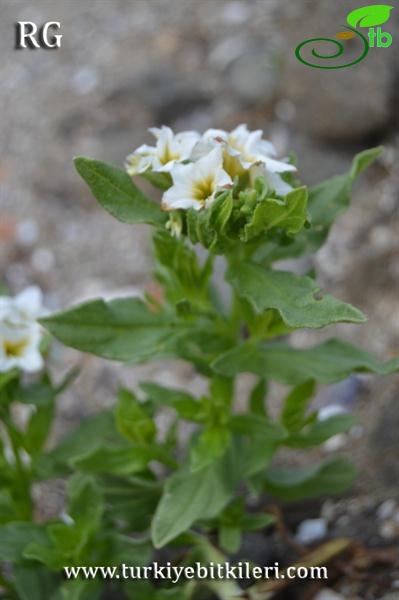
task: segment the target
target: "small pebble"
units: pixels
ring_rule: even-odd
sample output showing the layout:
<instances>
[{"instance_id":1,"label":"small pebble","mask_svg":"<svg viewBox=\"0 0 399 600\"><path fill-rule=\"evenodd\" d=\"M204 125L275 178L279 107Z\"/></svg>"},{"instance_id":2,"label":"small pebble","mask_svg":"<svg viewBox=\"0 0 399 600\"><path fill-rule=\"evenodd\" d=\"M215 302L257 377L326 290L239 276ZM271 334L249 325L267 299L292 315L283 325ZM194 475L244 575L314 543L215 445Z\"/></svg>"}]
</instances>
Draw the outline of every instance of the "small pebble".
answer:
<instances>
[{"instance_id":1,"label":"small pebble","mask_svg":"<svg viewBox=\"0 0 399 600\"><path fill-rule=\"evenodd\" d=\"M389 519L393 516L395 512L397 507L397 502L393 499L389 499L385 501L378 507L378 508L376 512L377 518L381 520L384 520Z\"/></svg>"},{"instance_id":2,"label":"small pebble","mask_svg":"<svg viewBox=\"0 0 399 600\"><path fill-rule=\"evenodd\" d=\"M37 223L32 219L27 219L20 222L17 226L17 240L20 245L24 247L30 247L34 245L37 241L39 237L39 228Z\"/></svg>"},{"instance_id":3,"label":"small pebble","mask_svg":"<svg viewBox=\"0 0 399 600\"><path fill-rule=\"evenodd\" d=\"M34 268L38 271L43 273L47 273L54 267L55 263L55 258L53 253L50 249L46 248L37 248L33 253L31 259L31 263Z\"/></svg>"},{"instance_id":4,"label":"small pebble","mask_svg":"<svg viewBox=\"0 0 399 600\"><path fill-rule=\"evenodd\" d=\"M99 78L96 70L88 66L84 66L75 71L71 79L71 86L76 93L82 95L87 93L93 90L98 86Z\"/></svg>"},{"instance_id":5,"label":"small pebble","mask_svg":"<svg viewBox=\"0 0 399 600\"><path fill-rule=\"evenodd\" d=\"M326 500L323 504L321 510L321 518L325 519L328 522L332 522L336 515L336 508L335 503L331 500Z\"/></svg>"},{"instance_id":6,"label":"small pebble","mask_svg":"<svg viewBox=\"0 0 399 600\"><path fill-rule=\"evenodd\" d=\"M379 529L379 534L380 532L381 537L387 540L392 540L396 538L398 534L398 525L394 522L390 520L384 522Z\"/></svg>"},{"instance_id":7,"label":"small pebble","mask_svg":"<svg viewBox=\"0 0 399 600\"><path fill-rule=\"evenodd\" d=\"M328 452L334 452L342 448L346 445L348 438L348 436L344 434L338 434L328 439L325 443L324 441L323 448Z\"/></svg>"},{"instance_id":8,"label":"small pebble","mask_svg":"<svg viewBox=\"0 0 399 600\"><path fill-rule=\"evenodd\" d=\"M225 5L222 12L222 17L225 23L234 24L241 24L248 20L250 16L251 12L250 6L246 3L241 0L233 0Z\"/></svg>"},{"instance_id":9,"label":"small pebble","mask_svg":"<svg viewBox=\"0 0 399 600\"><path fill-rule=\"evenodd\" d=\"M309 544L319 540L325 538L327 534L327 524L326 519L320 518L318 519L308 519L303 521L299 526L295 537L297 542L303 544Z\"/></svg>"}]
</instances>

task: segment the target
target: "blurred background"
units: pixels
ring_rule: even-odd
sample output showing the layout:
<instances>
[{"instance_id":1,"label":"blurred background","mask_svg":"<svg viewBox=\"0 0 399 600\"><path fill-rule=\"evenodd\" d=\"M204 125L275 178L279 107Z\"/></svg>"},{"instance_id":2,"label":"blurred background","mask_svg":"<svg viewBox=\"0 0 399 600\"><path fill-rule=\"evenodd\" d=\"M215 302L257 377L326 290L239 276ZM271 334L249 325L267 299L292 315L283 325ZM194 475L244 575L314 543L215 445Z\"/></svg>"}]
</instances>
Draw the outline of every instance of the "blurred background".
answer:
<instances>
[{"instance_id":1,"label":"blurred background","mask_svg":"<svg viewBox=\"0 0 399 600\"><path fill-rule=\"evenodd\" d=\"M383 143L386 149L383 157L356 186L352 208L334 227L327 245L314 260L324 289L360 307L370 318L364 327L337 327L325 332L300 334L296 341L307 344L337 333L386 359L399 353L399 186L398 154L399 10L394 9L386 28L395 40L390 48L373 48L365 60L351 68L329 71L308 68L295 59L294 49L300 42L313 37L332 37L343 29L348 13L364 4L351 0L142 0L45 1L24 2L2 0L0 30L0 101L1 127L0 186L0 277L14 293L33 283L44 289L46 306L51 311L89 297L141 291L152 284L150 233L146 228L120 225L100 209L73 169L72 156L82 154L122 165L127 154L150 138L146 127L166 124L178 129L231 128L242 122L265 131L282 155L292 150L296 152L302 181L311 184L348 169L354 152ZM320 403L340 404L358 412L360 425L351 437L337 440L335 446L352 454L363 470L352 501L352 511L366 514L372 505L397 499L399 468L399 377L377 379L361 376L321 393ZM82 417L113 402L114 389L121 378L133 385L142 377L201 391L203 383L186 365L173 362L134 368L118 366L58 347L56 360L60 370L78 362L84 369L79 382L60 404L57 437ZM14 23L21 20L61 22L62 48L55 50L14 50ZM399 508L373 527L391 540L399 533ZM346 42L349 56L356 55L356 39Z\"/></svg>"}]
</instances>

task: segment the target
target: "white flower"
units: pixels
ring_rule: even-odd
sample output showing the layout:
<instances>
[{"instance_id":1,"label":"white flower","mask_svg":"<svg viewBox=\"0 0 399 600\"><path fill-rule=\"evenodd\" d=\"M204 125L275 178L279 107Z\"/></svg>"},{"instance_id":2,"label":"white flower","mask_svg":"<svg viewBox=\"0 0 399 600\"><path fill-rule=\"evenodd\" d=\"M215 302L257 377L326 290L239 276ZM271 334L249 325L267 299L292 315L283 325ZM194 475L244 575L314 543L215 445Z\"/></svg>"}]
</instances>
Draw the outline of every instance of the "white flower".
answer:
<instances>
[{"instance_id":1,"label":"white flower","mask_svg":"<svg viewBox=\"0 0 399 600\"><path fill-rule=\"evenodd\" d=\"M34 372L43 367L43 360L39 348L42 337L41 327L36 319L42 314L42 296L40 290L35 287L29 287L14 298L8 297L0 297L0 372L4 372L15 368L19 368L27 372Z\"/></svg>"},{"instance_id":2,"label":"white flower","mask_svg":"<svg viewBox=\"0 0 399 600\"><path fill-rule=\"evenodd\" d=\"M143 145L136 149L135 152L129 155L126 160L126 170L131 176L151 170L157 172L170 172L176 162L182 162L188 160L196 143L200 140L200 136L197 132L191 131L183 132L175 135L169 127L163 126L160 128L153 128L149 129L156 139L156 146Z\"/></svg>"},{"instance_id":3,"label":"white flower","mask_svg":"<svg viewBox=\"0 0 399 600\"><path fill-rule=\"evenodd\" d=\"M175 165L171 172L173 184L163 195L162 206L165 210L184 209L193 208L198 210L209 205L215 197L216 193L231 186L233 181L223 168L223 157L221 148L217 147L196 162L187 164Z\"/></svg>"},{"instance_id":4,"label":"white flower","mask_svg":"<svg viewBox=\"0 0 399 600\"><path fill-rule=\"evenodd\" d=\"M210 129L205 132L202 140L193 151L193 156L197 156L205 153L212 147L216 145L220 145L224 146L224 161L226 170L232 175L240 174L240 170L249 170L252 166L260 164L264 165L267 171L271 173L279 173L291 171L296 171L296 167L284 161L276 160L276 150L271 142L263 139L263 130L249 131L245 124L241 124L230 132L217 129Z\"/></svg>"}]
</instances>

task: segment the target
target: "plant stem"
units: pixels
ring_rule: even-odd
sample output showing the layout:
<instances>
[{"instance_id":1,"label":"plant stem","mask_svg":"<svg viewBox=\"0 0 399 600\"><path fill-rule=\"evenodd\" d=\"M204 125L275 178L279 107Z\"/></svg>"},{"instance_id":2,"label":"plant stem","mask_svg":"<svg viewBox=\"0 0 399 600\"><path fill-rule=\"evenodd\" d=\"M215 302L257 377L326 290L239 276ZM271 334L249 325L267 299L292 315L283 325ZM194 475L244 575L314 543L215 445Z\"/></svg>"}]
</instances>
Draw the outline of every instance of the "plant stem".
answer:
<instances>
[{"instance_id":1,"label":"plant stem","mask_svg":"<svg viewBox=\"0 0 399 600\"><path fill-rule=\"evenodd\" d=\"M15 487L17 498L17 503L20 509L20 518L24 520L31 520L32 516L32 503L30 491L30 477L29 473L25 468L21 459L20 450L20 445L18 439L18 432L11 420L9 410L3 417L3 421L7 431L15 461Z\"/></svg>"}]
</instances>

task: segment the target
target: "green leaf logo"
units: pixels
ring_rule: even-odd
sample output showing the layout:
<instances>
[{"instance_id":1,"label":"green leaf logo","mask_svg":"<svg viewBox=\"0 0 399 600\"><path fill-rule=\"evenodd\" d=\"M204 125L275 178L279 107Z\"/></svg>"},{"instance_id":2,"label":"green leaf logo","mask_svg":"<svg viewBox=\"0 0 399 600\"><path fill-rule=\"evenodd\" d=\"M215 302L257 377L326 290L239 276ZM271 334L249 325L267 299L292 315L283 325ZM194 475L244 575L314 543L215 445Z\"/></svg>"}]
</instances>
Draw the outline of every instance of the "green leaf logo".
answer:
<instances>
[{"instance_id":1,"label":"green leaf logo","mask_svg":"<svg viewBox=\"0 0 399 600\"><path fill-rule=\"evenodd\" d=\"M354 10L348 15L347 20L350 26L355 27L359 26L365 28L375 27L383 24L389 19L391 10L394 6L382 5L373 5Z\"/></svg>"}]
</instances>

